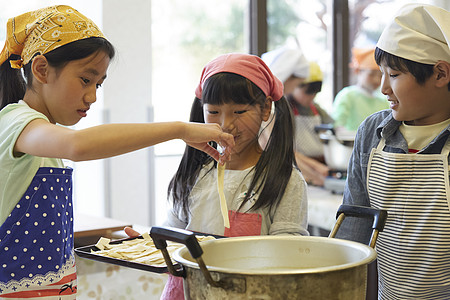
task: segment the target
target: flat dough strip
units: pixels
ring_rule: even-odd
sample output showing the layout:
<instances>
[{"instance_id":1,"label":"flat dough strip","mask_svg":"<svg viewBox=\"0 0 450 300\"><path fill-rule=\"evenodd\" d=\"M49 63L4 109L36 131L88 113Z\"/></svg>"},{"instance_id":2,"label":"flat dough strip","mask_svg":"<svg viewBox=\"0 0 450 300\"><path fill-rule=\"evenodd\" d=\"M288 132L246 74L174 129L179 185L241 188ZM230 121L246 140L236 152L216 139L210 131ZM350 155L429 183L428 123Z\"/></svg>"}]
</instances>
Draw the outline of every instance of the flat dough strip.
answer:
<instances>
[{"instance_id":1,"label":"flat dough strip","mask_svg":"<svg viewBox=\"0 0 450 300\"><path fill-rule=\"evenodd\" d=\"M218 190L220 201L220 205L222 216L224 221L224 225L226 228L230 228L230 224L229 220L227 204L224 192L224 178L225 164L223 165L218 164L217 171L217 182Z\"/></svg>"},{"instance_id":2,"label":"flat dough strip","mask_svg":"<svg viewBox=\"0 0 450 300\"><path fill-rule=\"evenodd\" d=\"M100 238L96 245L101 250L95 251L91 249L91 253L98 255L124 260L160 267L167 266L160 250L156 248L148 232L142 234L143 239L138 238L121 242L123 243L114 244L110 244L110 239L104 238L105 237ZM167 241L167 250L171 257L174 251L184 246L183 244ZM199 242L215 239L211 236L195 236ZM175 263L177 262L173 261L171 262Z\"/></svg>"}]
</instances>

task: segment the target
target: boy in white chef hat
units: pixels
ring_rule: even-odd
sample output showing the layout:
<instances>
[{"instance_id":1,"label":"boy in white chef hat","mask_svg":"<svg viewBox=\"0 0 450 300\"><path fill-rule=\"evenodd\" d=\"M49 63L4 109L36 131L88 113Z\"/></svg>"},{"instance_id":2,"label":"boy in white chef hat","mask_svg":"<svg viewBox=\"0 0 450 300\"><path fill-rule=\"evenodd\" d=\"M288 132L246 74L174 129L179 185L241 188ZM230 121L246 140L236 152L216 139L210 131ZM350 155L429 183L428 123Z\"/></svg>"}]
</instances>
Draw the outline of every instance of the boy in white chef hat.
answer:
<instances>
[{"instance_id":1,"label":"boy in white chef hat","mask_svg":"<svg viewBox=\"0 0 450 300\"><path fill-rule=\"evenodd\" d=\"M367 118L358 129L352 158L348 168L348 178L343 200L344 204L354 204L384 209L388 211L387 223L377 242L379 287L378 299L450 299L450 199L449 176L450 122L450 12L434 6L418 4L410 4L403 7L383 32L378 42L375 57L383 74L381 90L387 97L391 109L379 112ZM366 242L364 235L370 232L370 225L363 226L355 220L345 220L340 237Z\"/></svg>"}]
</instances>

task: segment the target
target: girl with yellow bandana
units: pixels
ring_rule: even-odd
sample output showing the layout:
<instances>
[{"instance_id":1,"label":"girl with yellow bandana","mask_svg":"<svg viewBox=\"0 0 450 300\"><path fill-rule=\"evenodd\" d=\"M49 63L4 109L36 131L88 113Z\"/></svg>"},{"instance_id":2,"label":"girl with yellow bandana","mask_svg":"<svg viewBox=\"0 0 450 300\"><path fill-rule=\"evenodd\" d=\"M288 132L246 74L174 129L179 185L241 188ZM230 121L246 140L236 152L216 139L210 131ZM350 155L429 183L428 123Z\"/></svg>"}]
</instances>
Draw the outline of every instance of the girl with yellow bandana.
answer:
<instances>
[{"instance_id":1,"label":"girl with yellow bandana","mask_svg":"<svg viewBox=\"0 0 450 300\"><path fill-rule=\"evenodd\" d=\"M63 167L62 158L77 161L105 158L125 153L177 138L223 162L228 159L234 140L232 135L223 132L218 124L200 124L176 122L145 124L108 124L77 131L56 124L68 126L76 124L81 118L86 117L90 107L96 100L96 91L105 79L109 63L114 56L114 49L94 23L73 8L61 5L40 9L10 19L7 24L7 39L0 56L0 253L0 298L57 299L75 299L77 287L73 246L73 230L71 169ZM213 140L226 148L223 157L207 143Z\"/></svg>"}]
</instances>

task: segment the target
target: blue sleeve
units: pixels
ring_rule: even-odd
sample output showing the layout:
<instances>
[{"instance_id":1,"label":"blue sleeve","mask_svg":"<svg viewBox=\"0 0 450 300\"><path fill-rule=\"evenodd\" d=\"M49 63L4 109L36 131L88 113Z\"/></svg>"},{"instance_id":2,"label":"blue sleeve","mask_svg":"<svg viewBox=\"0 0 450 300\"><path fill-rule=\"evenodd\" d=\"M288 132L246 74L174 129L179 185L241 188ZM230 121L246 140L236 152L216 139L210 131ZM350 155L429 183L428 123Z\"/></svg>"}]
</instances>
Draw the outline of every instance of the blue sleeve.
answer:
<instances>
[{"instance_id":1,"label":"blue sleeve","mask_svg":"<svg viewBox=\"0 0 450 300\"><path fill-rule=\"evenodd\" d=\"M370 202L366 184L367 176L367 167L371 151L374 146L373 141L369 142L368 136L372 138L375 134L373 126L368 126L366 119L359 128L356 135L354 147L347 171L347 179L343 199L343 204L363 206L367 206L370 207ZM370 237L372 220L361 218L347 217L344 221L336 237L368 244Z\"/></svg>"}]
</instances>

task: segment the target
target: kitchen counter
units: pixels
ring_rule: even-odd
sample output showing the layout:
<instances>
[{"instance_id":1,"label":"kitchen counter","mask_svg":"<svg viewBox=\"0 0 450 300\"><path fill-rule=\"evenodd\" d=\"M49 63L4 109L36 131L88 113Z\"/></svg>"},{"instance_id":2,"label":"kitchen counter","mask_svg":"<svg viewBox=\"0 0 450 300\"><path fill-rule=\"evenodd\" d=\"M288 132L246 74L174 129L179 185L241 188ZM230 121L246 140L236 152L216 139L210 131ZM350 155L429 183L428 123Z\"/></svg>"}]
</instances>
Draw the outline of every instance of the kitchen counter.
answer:
<instances>
[{"instance_id":1,"label":"kitchen counter","mask_svg":"<svg viewBox=\"0 0 450 300\"><path fill-rule=\"evenodd\" d=\"M75 213L74 224L74 232L75 238L90 236L95 235L108 235L115 231L122 230L126 226L132 226L129 223L109 218L101 217L97 217L83 214L79 214Z\"/></svg>"},{"instance_id":2,"label":"kitchen counter","mask_svg":"<svg viewBox=\"0 0 450 300\"><path fill-rule=\"evenodd\" d=\"M308 185L308 224L312 229L311 235L320 235L319 230L328 232L332 230L336 220L336 214L339 207L342 203L343 194L335 194L321 187Z\"/></svg>"},{"instance_id":3,"label":"kitchen counter","mask_svg":"<svg viewBox=\"0 0 450 300\"><path fill-rule=\"evenodd\" d=\"M118 238L126 237L122 229L126 226L133 227L130 223L122 221L104 217L99 217L76 213L75 212L74 221L74 233L75 247L79 247L96 243L100 237L114 238L118 239Z\"/></svg>"}]
</instances>

